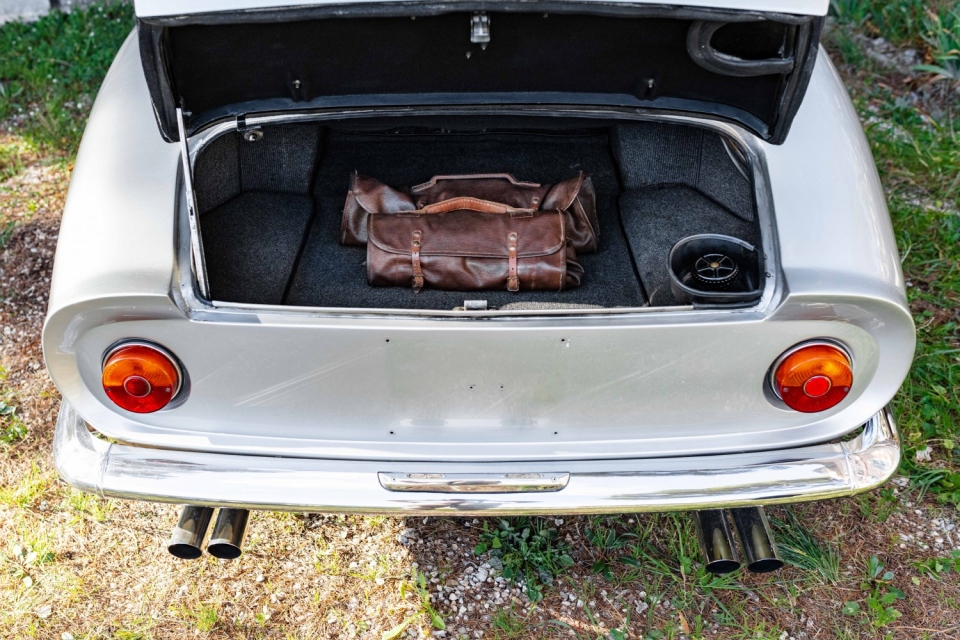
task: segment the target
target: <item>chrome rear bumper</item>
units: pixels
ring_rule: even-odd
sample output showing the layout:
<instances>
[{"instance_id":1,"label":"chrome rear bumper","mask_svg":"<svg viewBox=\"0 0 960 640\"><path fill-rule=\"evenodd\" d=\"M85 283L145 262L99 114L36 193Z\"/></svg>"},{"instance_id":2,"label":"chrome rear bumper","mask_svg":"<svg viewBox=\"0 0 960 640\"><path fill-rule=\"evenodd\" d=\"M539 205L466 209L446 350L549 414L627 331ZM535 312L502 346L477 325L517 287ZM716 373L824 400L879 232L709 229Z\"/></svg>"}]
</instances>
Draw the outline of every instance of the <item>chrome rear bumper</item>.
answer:
<instances>
[{"instance_id":1,"label":"chrome rear bumper","mask_svg":"<svg viewBox=\"0 0 960 640\"><path fill-rule=\"evenodd\" d=\"M853 495L882 485L896 470L901 455L895 423L886 408L867 421L861 433L850 441L791 449L717 456L536 463L393 463L217 454L139 447L108 442L95 436L67 402L61 404L53 452L60 475L73 486L102 496L173 503L284 511L464 515L606 513L681 510L798 502Z\"/></svg>"}]
</instances>

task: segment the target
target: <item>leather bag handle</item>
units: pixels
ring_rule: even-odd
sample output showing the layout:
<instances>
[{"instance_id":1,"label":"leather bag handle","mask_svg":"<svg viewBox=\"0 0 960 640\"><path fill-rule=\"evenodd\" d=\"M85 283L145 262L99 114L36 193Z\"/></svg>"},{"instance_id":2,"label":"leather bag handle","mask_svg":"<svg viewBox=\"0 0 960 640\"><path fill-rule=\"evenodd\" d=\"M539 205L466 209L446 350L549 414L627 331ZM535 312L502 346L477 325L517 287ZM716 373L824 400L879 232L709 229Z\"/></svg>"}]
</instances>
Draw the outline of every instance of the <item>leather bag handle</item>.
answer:
<instances>
[{"instance_id":1,"label":"leather bag handle","mask_svg":"<svg viewBox=\"0 0 960 640\"><path fill-rule=\"evenodd\" d=\"M512 185L517 186L531 188L537 188L541 186L539 183L518 181L509 173L491 173L487 174L464 174L442 175L433 176L428 182L412 187L411 191L416 192L424 190L435 186L437 182L441 181L462 180L490 179L504 179L509 181Z\"/></svg>"},{"instance_id":2,"label":"leather bag handle","mask_svg":"<svg viewBox=\"0 0 960 640\"><path fill-rule=\"evenodd\" d=\"M429 214L436 213L443 213L458 210L468 210L486 213L498 213L502 214L527 213L529 210L513 208L503 204L471 197L459 197L448 199L434 204L428 205L419 210L419 213Z\"/></svg>"}]
</instances>

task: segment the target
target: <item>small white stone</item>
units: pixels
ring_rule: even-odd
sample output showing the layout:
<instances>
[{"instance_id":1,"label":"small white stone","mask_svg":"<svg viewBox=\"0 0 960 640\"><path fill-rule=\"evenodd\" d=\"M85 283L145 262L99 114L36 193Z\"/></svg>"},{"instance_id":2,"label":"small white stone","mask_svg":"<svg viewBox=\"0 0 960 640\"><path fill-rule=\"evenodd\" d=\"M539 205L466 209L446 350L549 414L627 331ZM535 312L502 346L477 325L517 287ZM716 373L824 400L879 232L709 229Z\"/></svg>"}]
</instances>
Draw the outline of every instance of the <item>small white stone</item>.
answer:
<instances>
[{"instance_id":1,"label":"small white stone","mask_svg":"<svg viewBox=\"0 0 960 640\"><path fill-rule=\"evenodd\" d=\"M52 607L49 605L42 605L36 608L36 612L37 616L42 619L46 619L50 617L52 613Z\"/></svg>"}]
</instances>

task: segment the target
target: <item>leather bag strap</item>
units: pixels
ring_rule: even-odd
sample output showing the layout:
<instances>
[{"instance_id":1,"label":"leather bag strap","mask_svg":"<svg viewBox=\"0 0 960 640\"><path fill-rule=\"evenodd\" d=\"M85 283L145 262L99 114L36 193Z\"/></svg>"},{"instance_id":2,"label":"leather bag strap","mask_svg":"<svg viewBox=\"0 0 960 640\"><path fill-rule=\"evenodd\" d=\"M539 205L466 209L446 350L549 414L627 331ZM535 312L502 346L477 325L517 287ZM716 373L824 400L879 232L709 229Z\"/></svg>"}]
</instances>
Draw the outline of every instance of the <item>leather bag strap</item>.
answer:
<instances>
[{"instance_id":1,"label":"leather bag strap","mask_svg":"<svg viewBox=\"0 0 960 640\"><path fill-rule=\"evenodd\" d=\"M415 230L413 236L411 250L413 279L412 286L415 293L420 291L424 285L424 278L422 270L420 257L422 234L421 230Z\"/></svg>"},{"instance_id":2,"label":"leather bag strap","mask_svg":"<svg viewBox=\"0 0 960 640\"><path fill-rule=\"evenodd\" d=\"M508 234L508 277L507 290L511 292L515 292L519 291L519 283L517 263L518 251L518 235L515 231Z\"/></svg>"}]
</instances>

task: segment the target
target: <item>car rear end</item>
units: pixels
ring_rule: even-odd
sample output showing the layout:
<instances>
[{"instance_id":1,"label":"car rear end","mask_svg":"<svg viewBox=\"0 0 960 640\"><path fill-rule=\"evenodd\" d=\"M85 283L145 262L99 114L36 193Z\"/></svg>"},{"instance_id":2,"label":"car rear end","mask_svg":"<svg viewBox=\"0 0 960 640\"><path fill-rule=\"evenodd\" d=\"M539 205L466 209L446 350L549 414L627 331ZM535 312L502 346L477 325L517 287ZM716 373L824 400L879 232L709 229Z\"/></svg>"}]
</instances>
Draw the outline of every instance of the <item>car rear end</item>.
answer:
<instances>
[{"instance_id":1,"label":"car rear end","mask_svg":"<svg viewBox=\"0 0 960 640\"><path fill-rule=\"evenodd\" d=\"M914 335L893 235L873 161L853 108L827 57L815 49L821 17L806 15L763 14L720 9L637 10L630 18L681 22L679 51L692 59L702 32L717 24L776 22L793 47L790 71L775 61L709 70L716 51L695 64L719 85L753 76L770 96L765 121L720 89L695 103L672 95L620 97L589 92L429 94L427 102L398 94L275 96L230 90L244 75L225 75L223 63L176 83L159 81L157 50L170 55L163 73L183 73L186 29L224 45L212 14L161 16L140 14L140 43L128 40L103 86L81 146L61 230L44 342L47 365L63 396L56 442L56 464L69 483L103 495L212 507L364 513L526 514L685 510L762 505L851 495L884 483L900 462L896 429L885 407L903 381L913 356ZM324 198L323 169L362 155L390 166L376 150L414 140L427 156L454 138L478 141L466 156L509 163L512 140L573 141L569 167L575 166L587 139L610 159L608 202L620 221L602 230L610 247L625 238L618 268L594 268L596 298L512 301L477 292L430 298L403 290L383 304L355 281L324 282L324 270L307 271L319 219L337 214ZM638 252L630 231L631 192L643 202L677 193L732 212L730 229L745 229L758 256L757 295L729 302L680 298L666 284L668 242ZM633 187L629 163L660 153L650 172L665 171L670 152L687 144L727 151L712 184L702 163L694 174L671 168L657 182ZM496 30L511 17L463 13L462 48L477 57L496 47L514 46ZM261 13L271 30L334 19L322 14ZM312 208L297 234L258 232L290 218L299 201ZM490 41L474 42L471 15L487 16ZM250 222L228 207L240 201L260 202ZM557 11L606 12L589 3ZM664 225L684 220L686 199ZM670 87L670 68L649 72ZM252 17L232 13L230 20L250 28ZM652 287L646 264L664 278ZM280 168L278 179L250 174ZM200 91L203 78L224 84ZM259 251L240 251L242 237ZM298 169L303 154L316 158Z\"/></svg>"}]
</instances>

